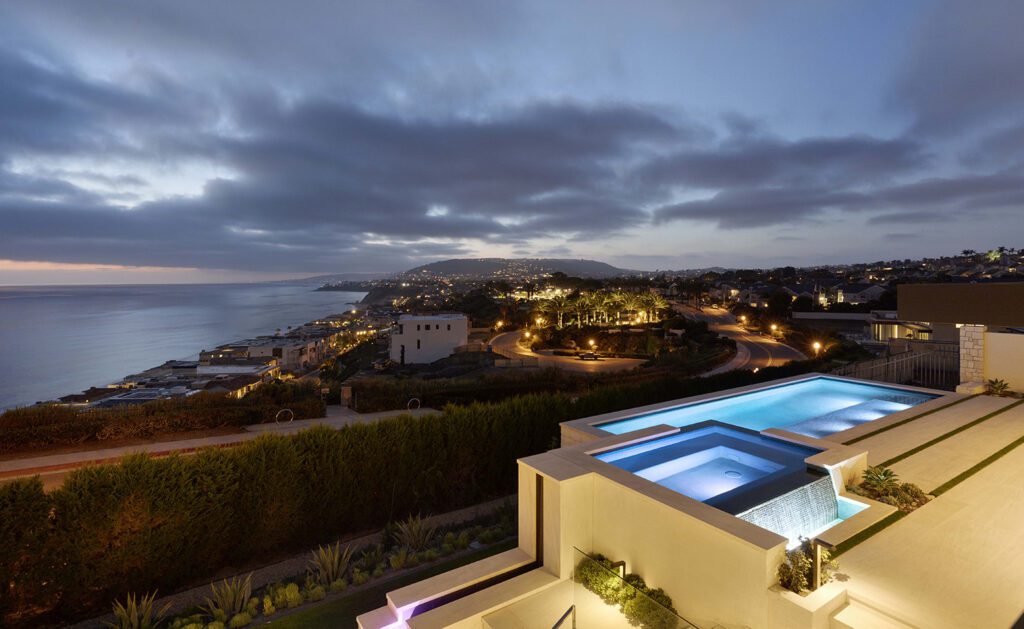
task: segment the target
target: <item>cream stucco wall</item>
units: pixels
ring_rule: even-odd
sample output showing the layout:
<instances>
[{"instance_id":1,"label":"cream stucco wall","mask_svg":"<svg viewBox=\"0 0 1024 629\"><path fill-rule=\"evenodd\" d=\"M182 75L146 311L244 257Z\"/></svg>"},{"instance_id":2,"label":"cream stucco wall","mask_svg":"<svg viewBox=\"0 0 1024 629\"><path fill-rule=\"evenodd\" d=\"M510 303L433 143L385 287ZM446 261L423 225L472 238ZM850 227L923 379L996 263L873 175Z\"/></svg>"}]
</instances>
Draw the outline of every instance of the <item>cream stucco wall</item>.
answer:
<instances>
[{"instance_id":1,"label":"cream stucco wall","mask_svg":"<svg viewBox=\"0 0 1024 629\"><path fill-rule=\"evenodd\" d=\"M1024 334L1014 334L985 332L984 337L984 355L983 366L985 379L1002 379L1008 383L1011 390L1024 393Z\"/></svg>"}]
</instances>

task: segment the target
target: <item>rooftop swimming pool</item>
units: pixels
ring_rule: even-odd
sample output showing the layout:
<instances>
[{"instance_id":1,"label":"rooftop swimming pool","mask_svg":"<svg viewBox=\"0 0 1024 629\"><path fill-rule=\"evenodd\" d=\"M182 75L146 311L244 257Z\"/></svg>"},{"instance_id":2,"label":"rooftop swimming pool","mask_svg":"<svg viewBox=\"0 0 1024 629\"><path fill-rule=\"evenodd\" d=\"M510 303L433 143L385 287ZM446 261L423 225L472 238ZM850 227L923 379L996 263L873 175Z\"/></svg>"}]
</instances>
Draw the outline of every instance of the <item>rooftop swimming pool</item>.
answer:
<instances>
[{"instance_id":1,"label":"rooftop swimming pool","mask_svg":"<svg viewBox=\"0 0 1024 629\"><path fill-rule=\"evenodd\" d=\"M805 459L822 450L793 443L715 422L706 422L676 434L596 454L595 458L786 537L791 545L797 544L800 537L810 537L832 526L862 509L864 505L836 495L830 475L806 464Z\"/></svg>"},{"instance_id":2,"label":"rooftop swimming pool","mask_svg":"<svg viewBox=\"0 0 1024 629\"><path fill-rule=\"evenodd\" d=\"M821 438L917 405L940 396L908 389L854 382L823 376L708 401L688 404L597 425L600 429L613 434L621 434L661 424L681 427L712 420L756 431L772 428L779 428L812 437Z\"/></svg>"}]
</instances>

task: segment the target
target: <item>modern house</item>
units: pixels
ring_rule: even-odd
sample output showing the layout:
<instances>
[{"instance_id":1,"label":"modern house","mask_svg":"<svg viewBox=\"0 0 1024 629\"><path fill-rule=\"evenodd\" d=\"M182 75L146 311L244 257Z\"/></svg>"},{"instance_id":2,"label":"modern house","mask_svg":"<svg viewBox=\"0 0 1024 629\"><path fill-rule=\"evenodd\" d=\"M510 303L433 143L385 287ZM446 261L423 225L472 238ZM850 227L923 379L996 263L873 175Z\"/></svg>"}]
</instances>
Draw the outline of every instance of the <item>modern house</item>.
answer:
<instances>
[{"instance_id":1,"label":"modern house","mask_svg":"<svg viewBox=\"0 0 1024 629\"><path fill-rule=\"evenodd\" d=\"M960 362L960 391L971 392L982 390L987 379L1005 380L1011 390L1024 391L1024 283L979 283L905 284L898 287L898 310L900 319L927 322L932 325L954 326L958 331Z\"/></svg>"},{"instance_id":2,"label":"modern house","mask_svg":"<svg viewBox=\"0 0 1024 629\"><path fill-rule=\"evenodd\" d=\"M401 315L397 323L392 329L390 337L390 359L400 364L426 364L450 356L457 347L466 345L468 341L469 323L467 317L459 312L425 315Z\"/></svg>"},{"instance_id":3,"label":"modern house","mask_svg":"<svg viewBox=\"0 0 1024 629\"><path fill-rule=\"evenodd\" d=\"M653 599L644 600L645 626L792 629L846 626L829 623L852 604L841 581L830 583L804 597L779 587L777 572L787 553L802 538L813 539L815 548L831 548L889 517L896 508L846 492L846 486L856 481L867 465L866 449L843 444L898 424L909 416L948 404L960 395L809 374L789 379L562 423L562 448L519 460L519 547L388 593L386 606L358 617L360 628L403 627L417 628L628 627L625 611L604 603L585 575L603 572L602 581L618 589L631 587L619 577L633 572L671 598L675 614ZM592 559L598 553L617 563L622 573L608 571Z\"/></svg>"}]
</instances>

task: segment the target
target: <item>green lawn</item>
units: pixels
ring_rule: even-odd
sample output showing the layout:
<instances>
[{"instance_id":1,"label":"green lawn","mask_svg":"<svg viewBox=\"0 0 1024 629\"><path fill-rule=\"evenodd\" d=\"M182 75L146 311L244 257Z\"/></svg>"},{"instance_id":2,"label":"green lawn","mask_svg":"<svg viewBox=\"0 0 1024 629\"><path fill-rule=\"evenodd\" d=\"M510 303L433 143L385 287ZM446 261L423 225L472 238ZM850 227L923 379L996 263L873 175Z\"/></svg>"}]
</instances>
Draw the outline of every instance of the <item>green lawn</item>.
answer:
<instances>
[{"instance_id":1,"label":"green lawn","mask_svg":"<svg viewBox=\"0 0 1024 629\"><path fill-rule=\"evenodd\" d=\"M268 622L267 626L283 629L299 629L311 627L336 628L356 628L356 617L386 604L386 594L390 591L513 548L517 545L517 540L512 539L504 542L435 564L378 585L373 585L367 589L317 604L308 604L293 614Z\"/></svg>"}]
</instances>

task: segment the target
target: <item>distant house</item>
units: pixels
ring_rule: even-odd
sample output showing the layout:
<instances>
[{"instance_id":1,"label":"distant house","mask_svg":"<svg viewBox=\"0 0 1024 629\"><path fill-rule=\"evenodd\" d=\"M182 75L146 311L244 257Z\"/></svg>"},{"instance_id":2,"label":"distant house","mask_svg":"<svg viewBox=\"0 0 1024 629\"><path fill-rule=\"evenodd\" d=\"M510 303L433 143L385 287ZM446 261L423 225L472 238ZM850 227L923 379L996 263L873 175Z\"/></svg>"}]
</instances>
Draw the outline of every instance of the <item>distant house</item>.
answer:
<instances>
[{"instance_id":1,"label":"distant house","mask_svg":"<svg viewBox=\"0 0 1024 629\"><path fill-rule=\"evenodd\" d=\"M464 314L458 313L427 315L401 315L390 336L390 359L400 364L430 363L448 356L455 352L455 348L468 343L468 319Z\"/></svg>"},{"instance_id":2,"label":"distant house","mask_svg":"<svg viewBox=\"0 0 1024 629\"><path fill-rule=\"evenodd\" d=\"M836 303L860 304L879 299L887 291L883 285L863 283L865 284L842 284L838 285L834 288L836 295Z\"/></svg>"},{"instance_id":3,"label":"distant house","mask_svg":"<svg viewBox=\"0 0 1024 629\"><path fill-rule=\"evenodd\" d=\"M209 381L203 386L202 391L207 392L221 393L237 399L241 398L262 384L264 380L258 376L252 375L238 375L234 376L229 376L219 377Z\"/></svg>"}]
</instances>

